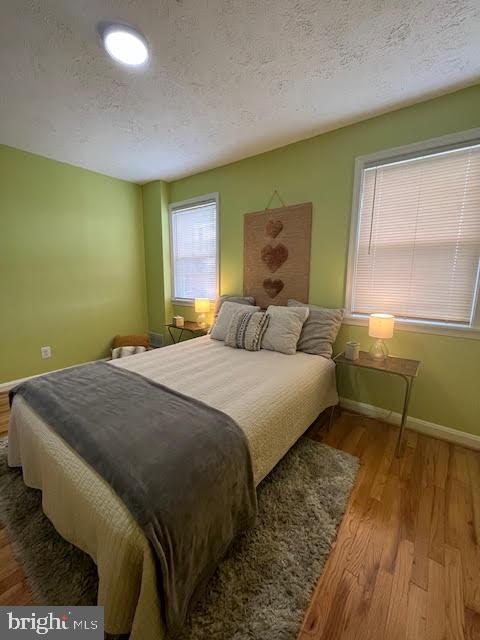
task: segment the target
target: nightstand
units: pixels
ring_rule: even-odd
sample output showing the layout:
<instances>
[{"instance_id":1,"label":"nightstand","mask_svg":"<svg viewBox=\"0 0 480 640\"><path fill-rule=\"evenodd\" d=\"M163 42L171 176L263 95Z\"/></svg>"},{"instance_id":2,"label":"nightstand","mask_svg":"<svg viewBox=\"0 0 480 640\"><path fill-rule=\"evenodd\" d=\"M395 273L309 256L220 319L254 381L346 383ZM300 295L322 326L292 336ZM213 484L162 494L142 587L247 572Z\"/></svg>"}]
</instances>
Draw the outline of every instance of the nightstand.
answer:
<instances>
[{"instance_id":1,"label":"nightstand","mask_svg":"<svg viewBox=\"0 0 480 640\"><path fill-rule=\"evenodd\" d=\"M192 337L198 337L207 334L207 329L201 327L198 323L189 321L185 321L183 327L179 327L171 323L166 324L167 329L174 344L175 344L181 341L184 332L192 334ZM175 333L172 332L172 329L176 329L181 332L177 335L177 339L175 339Z\"/></svg>"},{"instance_id":2,"label":"nightstand","mask_svg":"<svg viewBox=\"0 0 480 640\"><path fill-rule=\"evenodd\" d=\"M399 376L405 381L405 393L400 428L396 448L396 455L401 456L401 448L404 430L407 417L409 404L413 383L418 374L418 370L420 365L420 361L411 359L389 356L383 360L373 360L368 352L360 351L358 360L350 360L346 358L343 352L337 355L334 360L337 364L341 364L363 368L371 369L388 374Z\"/></svg>"}]
</instances>

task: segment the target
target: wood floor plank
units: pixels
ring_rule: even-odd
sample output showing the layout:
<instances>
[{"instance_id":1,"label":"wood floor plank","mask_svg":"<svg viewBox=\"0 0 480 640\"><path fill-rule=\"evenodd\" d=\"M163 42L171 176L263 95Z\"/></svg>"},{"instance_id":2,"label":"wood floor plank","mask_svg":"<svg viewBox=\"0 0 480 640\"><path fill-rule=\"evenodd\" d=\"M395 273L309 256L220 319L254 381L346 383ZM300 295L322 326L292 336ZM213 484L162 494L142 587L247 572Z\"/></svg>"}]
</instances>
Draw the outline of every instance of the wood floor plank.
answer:
<instances>
[{"instance_id":1,"label":"wood floor plank","mask_svg":"<svg viewBox=\"0 0 480 640\"><path fill-rule=\"evenodd\" d=\"M18 582L7 589L7 590L0 594L0 606L25 606L32 603L33 599L29 588L24 578L22 581Z\"/></svg>"},{"instance_id":2,"label":"wood floor plank","mask_svg":"<svg viewBox=\"0 0 480 640\"><path fill-rule=\"evenodd\" d=\"M347 571L344 571L339 584L323 630L323 634L315 636L318 640L354 640L356 631L355 618L354 613L362 594L362 588L357 578Z\"/></svg>"},{"instance_id":3,"label":"wood floor plank","mask_svg":"<svg viewBox=\"0 0 480 640\"><path fill-rule=\"evenodd\" d=\"M8 564L13 560L13 554L10 545L6 545L1 548L0 549L0 567L4 567L9 565Z\"/></svg>"},{"instance_id":4,"label":"wood floor plank","mask_svg":"<svg viewBox=\"0 0 480 640\"><path fill-rule=\"evenodd\" d=\"M445 602L446 624L446 640L463 640L465 636L465 618L463 588L463 582L461 556L459 550L446 545L445 548L445 579L446 595Z\"/></svg>"},{"instance_id":5,"label":"wood floor plank","mask_svg":"<svg viewBox=\"0 0 480 640\"><path fill-rule=\"evenodd\" d=\"M4 572L0 580L0 594L7 592L10 588L23 581L24 581L24 575L22 569L18 567L19 566L15 563L11 565L11 572Z\"/></svg>"},{"instance_id":6,"label":"wood floor plank","mask_svg":"<svg viewBox=\"0 0 480 640\"><path fill-rule=\"evenodd\" d=\"M377 574L370 605L361 624L357 617L357 633L356 640L384 640L385 636L385 631L393 582L393 574L380 569Z\"/></svg>"},{"instance_id":7,"label":"wood floor plank","mask_svg":"<svg viewBox=\"0 0 480 640\"><path fill-rule=\"evenodd\" d=\"M426 640L444 640L446 631L446 622L445 603L446 599L445 582L445 570L443 566L433 560L429 560L429 570L427 599Z\"/></svg>"},{"instance_id":8,"label":"wood floor plank","mask_svg":"<svg viewBox=\"0 0 480 640\"><path fill-rule=\"evenodd\" d=\"M12 556L8 561L0 566L0 582L6 581L8 582L11 575L16 572L19 567L16 561ZM0 594L3 592L0 590Z\"/></svg>"},{"instance_id":9,"label":"wood floor plank","mask_svg":"<svg viewBox=\"0 0 480 640\"><path fill-rule=\"evenodd\" d=\"M408 600L411 575L412 571L414 546L409 540L402 540L399 546L393 579L391 595L387 617L385 632L385 636L391 640L405 640L407 631L408 607Z\"/></svg>"},{"instance_id":10,"label":"wood floor plank","mask_svg":"<svg viewBox=\"0 0 480 640\"><path fill-rule=\"evenodd\" d=\"M385 533L382 547L381 568L394 574L400 541L406 537L405 535L403 515L405 510L405 494L402 488L399 478L395 475L390 475L387 481L382 501L387 512L385 519Z\"/></svg>"},{"instance_id":11,"label":"wood floor plank","mask_svg":"<svg viewBox=\"0 0 480 640\"><path fill-rule=\"evenodd\" d=\"M352 427L343 437L338 444L338 448L344 451L353 455L361 440L363 436L365 431L365 426L359 424Z\"/></svg>"},{"instance_id":12,"label":"wood floor plank","mask_svg":"<svg viewBox=\"0 0 480 640\"><path fill-rule=\"evenodd\" d=\"M404 485L406 486L411 476L412 472L413 465L415 461L416 447L409 446L408 442L404 448L403 454L400 465L399 472L399 476L402 481L404 481Z\"/></svg>"},{"instance_id":13,"label":"wood floor plank","mask_svg":"<svg viewBox=\"0 0 480 640\"><path fill-rule=\"evenodd\" d=\"M405 439L407 447L416 448L418 440L418 432L413 431L409 429L408 428L405 432Z\"/></svg>"},{"instance_id":14,"label":"wood floor plank","mask_svg":"<svg viewBox=\"0 0 480 640\"><path fill-rule=\"evenodd\" d=\"M410 582L408 598L407 624L406 633L406 640L425 640L426 636L427 597L427 592L423 589L419 587L414 583Z\"/></svg>"},{"instance_id":15,"label":"wood floor plank","mask_svg":"<svg viewBox=\"0 0 480 640\"><path fill-rule=\"evenodd\" d=\"M435 442L430 438L422 435L418 437L421 444L421 448L423 455L423 472L422 487L430 487L434 486L436 473L435 466Z\"/></svg>"},{"instance_id":16,"label":"wood floor plank","mask_svg":"<svg viewBox=\"0 0 480 640\"><path fill-rule=\"evenodd\" d=\"M5 529L0 529L0 549L6 546L10 543L7 533Z\"/></svg>"},{"instance_id":17,"label":"wood floor plank","mask_svg":"<svg viewBox=\"0 0 480 640\"><path fill-rule=\"evenodd\" d=\"M448 472L448 463L450 455L450 445L446 442L439 440L429 439L430 446L433 446L434 456L434 486L445 489Z\"/></svg>"},{"instance_id":18,"label":"wood floor plank","mask_svg":"<svg viewBox=\"0 0 480 640\"><path fill-rule=\"evenodd\" d=\"M381 500L394 457L398 438L396 433L393 430L388 433L387 441L379 468L375 477L370 493L370 497L377 500Z\"/></svg>"},{"instance_id":19,"label":"wood floor plank","mask_svg":"<svg viewBox=\"0 0 480 640\"><path fill-rule=\"evenodd\" d=\"M450 478L456 480L466 486L470 485L468 457L468 450L457 445L452 445L450 450L449 467L448 474Z\"/></svg>"},{"instance_id":20,"label":"wood floor plank","mask_svg":"<svg viewBox=\"0 0 480 640\"><path fill-rule=\"evenodd\" d=\"M473 523L475 535L475 542L477 546L480 545L480 455L475 451L467 451L467 459L469 476L472 498L473 513L474 521Z\"/></svg>"},{"instance_id":21,"label":"wood floor plank","mask_svg":"<svg viewBox=\"0 0 480 640\"><path fill-rule=\"evenodd\" d=\"M382 460L388 436L388 434L380 433L374 437L374 435L370 429L369 434L368 446L366 445L361 459L362 463L357 482L352 494L352 506L360 505L364 505L369 501L372 488Z\"/></svg>"},{"instance_id":22,"label":"wood floor plank","mask_svg":"<svg viewBox=\"0 0 480 640\"><path fill-rule=\"evenodd\" d=\"M416 524L414 544L415 549L414 554L414 563L412 573L412 581L424 590L428 590L429 562L430 534L432 523L432 514L434 494L434 488L433 483L420 490L420 497Z\"/></svg>"},{"instance_id":23,"label":"wood floor plank","mask_svg":"<svg viewBox=\"0 0 480 640\"><path fill-rule=\"evenodd\" d=\"M434 560L440 564L444 565L445 539L445 506L446 494L445 490L435 485L434 490L429 545L428 557Z\"/></svg>"},{"instance_id":24,"label":"wood floor plank","mask_svg":"<svg viewBox=\"0 0 480 640\"><path fill-rule=\"evenodd\" d=\"M8 393L0 392L0 436L8 431L9 411L9 406Z\"/></svg>"},{"instance_id":25,"label":"wood floor plank","mask_svg":"<svg viewBox=\"0 0 480 640\"><path fill-rule=\"evenodd\" d=\"M326 444L335 448L339 448L340 441L348 434L355 423L351 418L351 414L349 414L342 412L341 416L335 423L334 427L329 431L324 430L321 436L321 440Z\"/></svg>"},{"instance_id":26,"label":"wood floor plank","mask_svg":"<svg viewBox=\"0 0 480 640\"><path fill-rule=\"evenodd\" d=\"M402 518L406 538L414 542L420 495L423 484L423 453L422 442L417 442L417 447L411 451L411 459L408 471L408 475L401 474L402 485L405 487L405 493L403 505ZM410 448L406 447L406 453Z\"/></svg>"},{"instance_id":27,"label":"wood floor plank","mask_svg":"<svg viewBox=\"0 0 480 640\"><path fill-rule=\"evenodd\" d=\"M355 576L358 577L362 574L364 575L364 581L371 580L375 581L376 575L380 562L382 547L378 540L378 528L383 533L383 516L384 509L382 504L375 500L369 498L363 516L361 517L346 559L346 569Z\"/></svg>"}]
</instances>

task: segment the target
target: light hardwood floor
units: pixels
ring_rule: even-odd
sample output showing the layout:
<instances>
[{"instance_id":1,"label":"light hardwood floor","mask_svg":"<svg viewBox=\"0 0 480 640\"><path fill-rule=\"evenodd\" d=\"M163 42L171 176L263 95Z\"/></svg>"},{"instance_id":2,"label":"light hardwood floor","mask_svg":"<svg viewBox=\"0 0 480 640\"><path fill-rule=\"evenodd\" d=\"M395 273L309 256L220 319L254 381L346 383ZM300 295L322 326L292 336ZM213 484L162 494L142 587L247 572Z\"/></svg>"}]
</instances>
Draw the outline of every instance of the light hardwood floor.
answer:
<instances>
[{"instance_id":1,"label":"light hardwood floor","mask_svg":"<svg viewBox=\"0 0 480 640\"><path fill-rule=\"evenodd\" d=\"M0 393L0 435L5 432L6 432L8 428L9 410L8 394L4 393Z\"/></svg>"},{"instance_id":2,"label":"light hardwood floor","mask_svg":"<svg viewBox=\"0 0 480 640\"><path fill-rule=\"evenodd\" d=\"M357 455L361 460L361 469L334 547L315 591L298 640L460 640L480 637L480 454L464 448L407 431L407 445L401 458L394 458L397 430L383 422L344 412L331 431L322 438L325 443Z\"/></svg>"},{"instance_id":3,"label":"light hardwood floor","mask_svg":"<svg viewBox=\"0 0 480 640\"><path fill-rule=\"evenodd\" d=\"M396 429L379 421L344 412L335 422L331 432L325 434L317 424L309 432L309 436L358 456L361 461L360 472L335 544L312 598L297 640L445 640L480 639L480 453L407 431L406 448L400 460L394 457ZM0 529L0 605L28 604L33 602L22 572L15 561L5 531ZM5 425L8 417L8 403L0 396L0 425Z\"/></svg>"}]
</instances>

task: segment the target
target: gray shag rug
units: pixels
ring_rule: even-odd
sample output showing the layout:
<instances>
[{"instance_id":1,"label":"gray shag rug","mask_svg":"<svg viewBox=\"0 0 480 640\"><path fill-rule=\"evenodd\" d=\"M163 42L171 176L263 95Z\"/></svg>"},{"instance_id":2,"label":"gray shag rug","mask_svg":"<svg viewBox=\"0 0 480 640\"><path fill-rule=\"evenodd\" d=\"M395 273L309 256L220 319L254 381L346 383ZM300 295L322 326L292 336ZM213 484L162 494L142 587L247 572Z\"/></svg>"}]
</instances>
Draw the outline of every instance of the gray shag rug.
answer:
<instances>
[{"instance_id":1,"label":"gray shag rug","mask_svg":"<svg viewBox=\"0 0 480 640\"><path fill-rule=\"evenodd\" d=\"M358 458L303 437L258 487L259 514L255 528L238 539L208 585L207 591L194 607L182 640L295 640L314 589L336 536L337 529L343 516L359 465ZM62 605L80 605L95 604L98 583L95 565L91 559L61 538L42 512L40 491L27 488L23 483L21 471L7 468L7 451L5 443L0 449L0 519L9 531L15 554L39 603Z\"/></svg>"}]
</instances>

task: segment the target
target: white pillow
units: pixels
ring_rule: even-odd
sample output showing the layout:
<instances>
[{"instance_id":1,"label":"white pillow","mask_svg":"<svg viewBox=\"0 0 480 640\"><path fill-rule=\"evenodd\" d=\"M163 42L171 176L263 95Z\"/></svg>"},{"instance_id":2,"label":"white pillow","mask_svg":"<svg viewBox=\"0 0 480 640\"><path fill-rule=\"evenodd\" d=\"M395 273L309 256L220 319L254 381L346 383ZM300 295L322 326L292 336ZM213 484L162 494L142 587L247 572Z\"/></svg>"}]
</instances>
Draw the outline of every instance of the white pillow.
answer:
<instances>
[{"instance_id":1,"label":"white pillow","mask_svg":"<svg viewBox=\"0 0 480 640\"><path fill-rule=\"evenodd\" d=\"M230 324L236 312L248 310L251 313L260 311L260 307L251 305L247 307L243 304L227 301L225 301L221 306L214 325L211 330L210 337L217 340L225 340L227 335Z\"/></svg>"},{"instance_id":2,"label":"white pillow","mask_svg":"<svg viewBox=\"0 0 480 640\"><path fill-rule=\"evenodd\" d=\"M270 305L267 310L267 315L271 317L262 342L262 349L277 351L289 355L295 354L297 345L302 329L303 325L309 314L309 307L289 307Z\"/></svg>"},{"instance_id":3,"label":"white pillow","mask_svg":"<svg viewBox=\"0 0 480 640\"><path fill-rule=\"evenodd\" d=\"M146 351L146 348L143 346L125 346L121 347L117 347L112 350L112 359L116 359L124 357L138 354Z\"/></svg>"}]
</instances>

